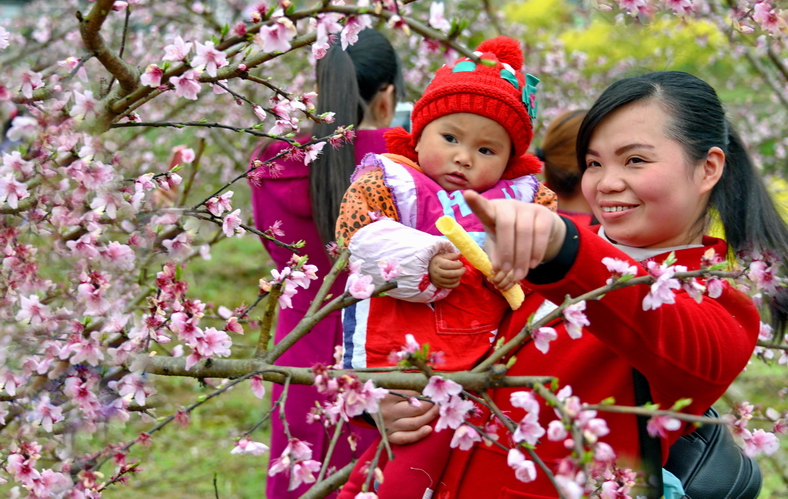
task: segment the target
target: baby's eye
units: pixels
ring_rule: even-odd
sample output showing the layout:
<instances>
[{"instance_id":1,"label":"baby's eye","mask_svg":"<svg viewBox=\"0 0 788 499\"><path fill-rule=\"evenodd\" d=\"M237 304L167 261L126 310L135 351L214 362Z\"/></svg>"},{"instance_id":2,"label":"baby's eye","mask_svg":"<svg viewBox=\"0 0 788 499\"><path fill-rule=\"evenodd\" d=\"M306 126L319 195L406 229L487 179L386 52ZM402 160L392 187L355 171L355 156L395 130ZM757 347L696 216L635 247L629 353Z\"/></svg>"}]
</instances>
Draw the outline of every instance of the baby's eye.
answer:
<instances>
[{"instance_id":1,"label":"baby's eye","mask_svg":"<svg viewBox=\"0 0 788 499\"><path fill-rule=\"evenodd\" d=\"M452 143L457 143L457 139L452 135L448 134L444 134L443 137L447 142Z\"/></svg>"},{"instance_id":2,"label":"baby's eye","mask_svg":"<svg viewBox=\"0 0 788 499\"><path fill-rule=\"evenodd\" d=\"M488 148L484 148L484 147L479 149L479 152L484 155L491 155L495 154L494 151Z\"/></svg>"}]
</instances>

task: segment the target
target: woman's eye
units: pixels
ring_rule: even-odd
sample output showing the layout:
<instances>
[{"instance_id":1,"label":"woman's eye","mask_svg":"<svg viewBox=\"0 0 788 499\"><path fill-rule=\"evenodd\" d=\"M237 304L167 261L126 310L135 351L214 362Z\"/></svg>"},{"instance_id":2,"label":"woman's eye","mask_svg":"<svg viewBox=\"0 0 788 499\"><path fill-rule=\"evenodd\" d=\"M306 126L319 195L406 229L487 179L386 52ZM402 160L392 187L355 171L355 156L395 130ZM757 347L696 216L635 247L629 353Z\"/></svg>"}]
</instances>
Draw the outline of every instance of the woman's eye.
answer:
<instances>
[{"instance_id":1,"label":"woman's eye","mask_svg":"<svg viewBox=\"0 0 788 499\"><path fill-rule=\"evenodd\" d=\"M586 168L598 167L602 165L597 161L593 160L592 160L587 160Z\"/></svg>"},{"instance_id":2,"label":"woman's eye","mask_svg":"<svg viewBox=\"0 0 788 499\"><path fill-rule=\"evenodd\" d=\"M444 134L443 137L447 142L452 143L456 143L457 141L457 139L453 136L449 134Z\"/></svg>"},{"instance_id":3,"label":"woman's eye","mask_svg":"<svg viewBox=\"0 0 788 499\"><path fill-rule=\"evenodd\" d=\"M638 157L634 157L629 159L629 163L643 163L646 161L643 159Z\"/></svg>"}]
</instances>

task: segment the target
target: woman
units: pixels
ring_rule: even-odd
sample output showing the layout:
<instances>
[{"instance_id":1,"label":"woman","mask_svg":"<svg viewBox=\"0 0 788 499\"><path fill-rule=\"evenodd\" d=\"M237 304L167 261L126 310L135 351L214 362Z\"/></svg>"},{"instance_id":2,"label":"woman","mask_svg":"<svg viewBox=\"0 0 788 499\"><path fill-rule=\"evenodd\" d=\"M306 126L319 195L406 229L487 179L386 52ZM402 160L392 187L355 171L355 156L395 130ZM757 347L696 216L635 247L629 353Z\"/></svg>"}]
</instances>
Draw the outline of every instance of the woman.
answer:
<instances>
[{"instance_id":1,"label":"woman","mask_svg":"<svg viewBox=\"0 0 788 499\"><path fill-rule=\"evenodd\" d=\"M298 253L309 256L309 264L317 265L320 282L333 265L324 246L333 240L334 227L339 205L355 166L366 153L386 153L383 135L394 116L396 101L405 93L398 55L383 35L371 28L359 33L358 42L344 50L334 45L317 64L318 114L329 111L335 112L335 123L315 126L314 137L330 136L338 127L353 125L356 131L356 140L337 149L326 147L319 158L307 167L302 160L277 160L280 170L274 175L266 169L257 184L252 184L252 197L255 226L263 232L278 222L285 235L280 238L284 242L307 241ZM312 331L277 360L278 365L310 367L318 363L333 365L334 347L341 344L342 334L339 312L335 312L319 323ZM331 438L320 423L307 424L306 415L320 398L313 386L290 386L286 401L285 412L291 437L311 443L312 459L323 461ZM313 286L293 296L292 308L280 310L275 336L277 342L295 327L304 315L320 286ZM286 472L267 477L267 494L269 498L297 498L309 489L307 484L288 492L289 477ZM280 456L289 441L279 417L272 417L271 461ZM345 434L334 451L330 464L338 469L351 461L352 454ZM288 148L284 141L259 145L251 159L264 161ZM292 257L292 253L263 239L266 249L278 268L283 268ZM375 438L375 431L353 428L359 439L360 452ZM335 297L343 292L346 279L342 274L329 292ZM279 384L272 387L272 400L279 400L283 390ZM309 140L307 135L296 138L302 142Z\"/></svg>"},{"instance_id":2,"label":"woman","mask_svg":"<svg viewBox=\"0 0 788 499\"><path fill-rule=\"evenodd\" d=\"M576 141L579 128L586 114L585 110L567 111L555 118L547 128L541 147L536 147L536 155L544 162L544 171L545 183L551 190L555 192L558 199L558 213L570 219L578 225L590 225L598 223L593 218L589 204L583 195L580 188L580 182L582 175L576 160Z\"/></svg>"},{"instance_id":3,"label":"woman","mask_svg":"<svg viewBox=\"0 0 788 499\"><path fill-rule=\"evenodd\" d=\"M596 234L537 205L503 200L488 201L469 191L465 200L484 222L488 235L488 251L497 273L493 281L503 288L524 278L533 292L500 330L507 340L517 334L535 311L553 308L568 295L577 296L605 285L612 274L601 261L604 257L619 259L646 276L646 261L661 263L673 252L677 264L696 270L709 249L724 259L729 250L769 250L784 261L788 253L788 229L779 217L738 136L727 121L717 95L708 84L684 72L660 72L622 80L609 87L589 111L578 134L577 157L583 173L582 190L601 226ZM721 396L748 361L758 337L760 322L757 308L747 296L726 283L716 299L705 295L699 304L684 289L675 291L675 303L644 311L644 301L651 288L631 285L586 303L587 325L579 339L570 339L564 320L551 324L559 334L543 354L529 338L513 354L517 359L507 375L554 375L583 402L594 404L612 396L619 405L635 405L632 367L646 375L654 402L667 409L683 397L693 400L683 411L699 416ZM456 499L476 497L523 498L558 497L557 491L541 470L526 484L507 465L507 451L477 443L468 451L454 450L435 496ZM636 417L628 414L603 413L610 433L598 437L613 449L618 466L636 466L640 452ZM436 411L406 407L389 399L384 409L390 442L402 443L417 440L430 431L424 424ZM535 451L568 488L576 477L564 440L553 441L544 435ZM527 413L509 399L514 389L498 389L491 393L492 400L516 423ZM712 206L720 213L728 241L703 236ZM663 463L671 444L694 428L686 423L661 437ZM777 299L772 301L771 317L781 336L787 314ZM555 418L552 408L540 401L538 422L544 429ZM500 430L499 442L511 447L511 436Z\"/></svg>"}]
</instances>

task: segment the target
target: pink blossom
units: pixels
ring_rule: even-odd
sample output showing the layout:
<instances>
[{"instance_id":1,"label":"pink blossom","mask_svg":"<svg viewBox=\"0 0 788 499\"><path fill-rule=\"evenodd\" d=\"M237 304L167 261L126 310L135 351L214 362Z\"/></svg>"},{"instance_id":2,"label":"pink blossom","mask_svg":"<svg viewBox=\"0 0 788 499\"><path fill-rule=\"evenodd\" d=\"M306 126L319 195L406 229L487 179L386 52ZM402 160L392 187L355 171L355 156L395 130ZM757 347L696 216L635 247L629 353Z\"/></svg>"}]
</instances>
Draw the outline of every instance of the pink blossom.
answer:
<instances>
[{"instance_id":1,"label":"pink blossom","mask_svg":"<svg viewBox=\"0 0 788 499\"><path fill-rule=\"evenodd\" d=\"M165 47L165 55L163 58L164 61L172 61L177 62L185 59L191 50L192 46L192 42L184 43L183 39L179 36L177 36L172 44Z\"/></svg>"},{"instance_id":2,"label":"pink blossom","mask_svg":"<svg viewBox=\"0 0 788 499\"><path fill-rule=\"evenodd\" d=\"M218 217L222 215L225 211L230 211L232 207L230 199L234 195L234 191L228 191L217 197L216 196L212 197L207 201L205 203L206 207L211 214Z\"/></svg>"},{"instance_id":3,"label":"pink blossom","mask_svg":"<svg viewBox=\"0 0 788 499\"><path fill-rule=\"evenodd\" d=\"M28 422L35 422L41 425L44 430L48 432L52 432L53 424L57 423L64 420L61 407L51 404L48 394L43 394L36 405L34 411L28 413L27 418Z\"/></svg>"},{"instance_id":4,"label":"pink blossom","mask_svg":"<svg viewBox=\"0 0 788 499\"><path fill-rule=\"evenodd\" d=\"M406 334L405 337L406 343L400 350L391 352L388 359L393 363L397 363L408 358L408 357L421 349L421 347L412 334ZM436 377L430 378L430 383L436 378ZM438 375L437 378L442 379Z\"/></svg>"},{"instance_id":5,"label":"pink blossom","mask_svg":"<svg viewBox=\"0 0 788 499\"><path fill-rule=\"evenodd\" d=\"M610 284L615 281L618 281L625 277L631 277L637 275L637 266L633 265L630 266L626 261L608 257L604 257L602 262L611 273L611 278L607 280L607 284Z\"/></svg>"},{"instance_id":6,"label":"pink blossom","mask_svg":"<svg viewBox=\"0 0 788 499\"><path fill-rule=\"evenodd\" d=\"M752 432L744 428L742 432L742 437L744 441L744 451L747 456L753 457L762 452L768 455L772 455L779 449L780 445L778 438L772 433L759 429Z\"/></svg>"},{"instance_id":7,"label":"pink blossom","mask_svg":"<svg viewBox=\"0 0 788 499\"><path fill-rule=\"evenodd\" d=\"M759 340L764 341L768 341L772 339L773 335L773 328L768 324L761 322L760 325L759 336Z\"/></svg>"},{"instance_id":8,"label":"pink blossom","mask_svg":"<svg viewBox=\"0 0 788 499\"><path fill-rule=\"evenodd\" d=\"M233 316L228 319L225 324L224 331L231 332L236 334L243 335L244 334L244 330L242 325L238 321L237 317Z\"/></svg>"},{"instance_id":9,"label":"pink blossom","mask_svg":"<svg viewBox=\"0 0 788 499\"><path fill-rule=\"evenodd\" d=\"M774 265L770 265L763 261L758 260L751 263L746 276L755 284L757 288L771 295L775 294L780 281L779 277L777 277L777 270Z\"/></svg>"},{"instance_id":10,"label":"pink blossom","mask_svg":"<svg viewBox=\"0 0 788 499\"><path fill-rule=\"evenodd\" d=\"M463 423L468 412L474 409L474 405L472 401L462 399L460 396L451 396L448 402L440 405L439 418L435 426L435 431L440 431L445 428L457 429Z\"/></svg>"},{"instance_id":11,"label":"pink blossom","mask_svg":"<svg viewBox=\"0 0 788 499\"><path fill-rule=\"evenodd\" d=\"M678 289L682 286L677 279L673 278L674 268L663 264L658 264L653 261L649 261L647 266L650 275L656 279L654 283L650 286L650 292L643 298L643 310L655 310L663 304L671 304L675 303L675 294L673 290Z\"/></svg>"},{"instance_id":12,"label":"pink blossom","mask_svg":"<svg viewBox=\"0 0 788 499\"><path fill-rule=\"evenodd\" d=\"M83 94L75 90L74 93L74 98L75 102L70 111L70 115L76 119L81 119L86 118L89 113L93 113L94 117L97 113L96 109L99 103L94 99L92 91L86 90Z\"/></svg>"},{"instance_id":13,"label":"pink blossom","mask_svg":"<svg viewBox=\"0 0 788 499\"><path fill-rule=\"evenodd\" d=\"M391 259L379 261L378 265L381 270L381 275L385 281L390 281L395 279L398 277L402 270L398 263L398 259L392 257Z\"/></svg>"},{"instance_id":14,"label":"pink blossom","mask_svg":"<svg viewBox=\"0 0 788 499\"><path fill-rule=\"evenodd\" d=\"M340 38L341 45L343 50L346 50L348 46L354 45L358 40L358 33L364 29L371 27L372 25L371 19L365 15L353 16L348 17L345 23L345 27L342 31Z\"/></svg>"},{"instance_id":15,"label":"pink blossom","mask_svg":"<svg viewBox=\"0 0 788 499\"><path fill-rule=\"evenodd\" d=\"M317 143L309 145L305 149L304 164L307 165L315 160L322 150L326 144L325 140Z\"/></svg>"},{"instance_id":16,"label":"pink blossom","mask_svg":"<svg viewBox=\"0 0 788 499\"><path fill-rule=\"evenodd\" d=\"M5 153L2 154L3 162L3 170L0 170L0 174L4 174L10 172L15 172L20 174L25 178L33 174L35 162L25 160L22 156L19 151L13 151L9 154Z\"/></svg>"},{"instance_id":17,"label":"pink blossom","mask_svg":"<svg viewBox=\"0 0 788 499\"><path fill-rule=\"evenodd\" d=\"M122 244L116 241L112 241L104 248L103 255L105 259L113 265L122 270L127 270L129 271L134 269L135 253L129 246Z\"/></svg>"},{"instance_id":18,"label":"pink blossom","mask_svg":"<svg viewBox=\"0 0 788 499\"><path fill-rule=\"evenodd\" d=\"M451 28L451 23L444 16L444 2L435 2L433 1L430 6L429 23L430 26L439 31L448 32Z\"/></svg>"},{"instance_id":19,"label":"pink blossom","mask_svg":"<svg viewBox=\"0 0 788 499\"><path fill-rule=\"evenodd\" d=\"M241 226L242 222L239 216L240 210L241 209L237 209L225 217L222 225L222 229L224 233L227 237L241 236L247 231Z\"/></svg>"},{"instance_id":20,"label":"pink blossom","mask_svg":"<svg viewBox=\"0 0 788 499\"><path fill-rule=\"evenodd\" d=\"M365 384L348 390L343 394L342 409L343 414L350 418L357 416L365 412L372 413L376 413L378 409L378 401L388 394L388 390L381 388L376 388L370 379Z\"/></svg>"},{"instance_id":21,"label":"pink blossom","mask_svg":"<svg viewBox=\"0 0 788 499\"><path fill-rule=\"evenodd\" d=\"M510 396L510 402L513 407L523 408L525 411L538 414L540 409L539 404L532 392L528 391L518 391L512 393Z\"/></svg>"},{"instance_id":22,"label":"pink blossom","mask_svg":"<svg viewBox=\"0 0 788 499\"><path fill-rule=\"evenodd\" d=\"M201 88L198 81L199 75L195 70L187 70L182 76L170 78L170 82L174 85L176 96L192 100L196 100Z\"/></svg>"},{"instance_id":23,"label":"pink blossom","mask_svg":"<svg viewBox=\"0 0 788 499\"><path fill-rule=\"evenodd\" d=\"M471 449L475 443L481 441L481 437L477 431L469 426L465 425L462 425L456 429L450 444L450 448L458 448L463 451Z\"/></svg>"},{"instance_id":24,"label":"pink blossom","mask_svg":"<svg viewBox=\"0 0 788 499\"><path fill-rule=\"evenodd\" d=\"M514 448L509 450L507 458L507 465L515 471L515 475L518 480L526 483L531 482L536 479L536 469L533 461L527 460L523 454L517 449Z\"/></svg>"},{"instance_id":25,"label":"pink blossom","mask_svg":"<svg viewBox=\"0 0 788 499\"><path fill-rule=\"evenodd\" d=\"M628 14L634 17L638 15L647 5L647 0L618 0L619 7L624 10L626 10Z\"/></svg>"},{"instance_id":26,"label":"pink blossom","mask_svg":"<svg viewBox=\"0 0 788 499\"><path fill-rule=\"evenodd\" d=\"M217 356L222 357L228 357L231 353L232 340L226 332L212 327L208 327L203 331L203 335L195 340L192 345L202 357L208 357Z\"/></svg>"},{"instance_id":27,"label":"pink blossom","mask_svg":"<svg viewBox=\"0 0 788 499\"><path fill-rule=\"evenodd\" d=\"M298 461L293 464L291 477L288 491L292 491L299 487L303 483L313 483L316 479L313 473L321 471L321 463L314 460L304 460L302 461Z\"/></svg>"},{"instance_id":28,"label":"pink blossom","mask_svg":"<svg viewBox=\"0 0 788 499\"><path fill-rule=\"evenodd\" d=\"M34 495L41 498L48 497L57 497L71 485L71 480L62 473L56 472L50 469L45 469L40 473L40 477L33 482L31 490Z\"/></svg>"},{"instance_id":29,"label":"pink blossom","mask_svg":"<svg viewBox=\"0 0 788 499\"><path fill-rule=\"evenodd\" d=\"M721 279L710 277L706 283L709 297L715 299L721 296L722 292L724 288L723 282Z\"/></svg>"},{"instance_id":30,"label":"pink blossom","mask_svg":"<svg viewBox=\"0 0 788 499\"><path fill-rule=\"evenodd\" d=\"M590 324L584 312L587 303L584 300L568 306L563 311L564 318L566 322L566 328L567 332L572 339L579 339L582 335L582 327L590 325Z\"/></svg>"},{"instance_id":31,"label":"pink blossom","mask_svg":"<svg viewBox=\"0 0 788 499\"><path fill-rule=\"evenodd\" d=\"M608 444L604 442L597 442L594 447L594 459L599 462L608 463L613 461L617 458L615 452L612 447Z\"/></svg>"},{"instance_id":32,"label":"pink blossom","mask_svg":"<svg viewBox=\"0 0 788 499\"><path fill-rule=\"evenodd\" d=\"M282 284L281 293L278 299L278 301L280 308L292 308L292 297L298 292L298 287L293 283L283 282Z\"/></svg>"},{"instance_id":33,"label":"pink blossom","mask_svg":"<svg viewBox=\"0 0 788 499\"><path fill-rule=\"evenodd\" d=\"M144 407L146 402L147 397L155 393L154 389L146 386L141 375L136 373L129 373L118 381L110 381L109 387L118 390L119 396L134 400L137 405Z\"/></svg>"},{"instance_id":34,"label":"pink blossom","mask_svg":"<svg viewBox=\"0 0 788 499\"><path fill-rule=\"evenodd\" d=\"M695 7L692 0L663 0L663 2L667 8L670 8L674 13L674 14L682 16L683 15L689 14L695 11Z\"/></svg>"},{"instance_id":35,"label":"pink blossom","mask_svg":"<svg viewBox=\"0 0 788 499\"><path fill-rule=\"evenodd\" d=\"M18 202L30 196L30 194L27 189L27 185L15 179L13 173L10 173L0 178L0 205L1 205L7 202L10 207L14 209L18 208Z\"/></svg>"},{"instance_id":36,"label":"pink blossom","mask_svg":"<svg viewBox=\"0 0 788 499\"><path fill-rule=\"evenodd\" d=\"M435 375L430 378L428 383L425 387L422 392L426 397L430 397L433 401L439 404L443 404L448 402L452 396L458 395L463 391L463 386L451 380L444 379L443 377Z\"/></svg>"},{"instance_id":37,"label":"pink blossom","mask_svg":"<svg viewBox=\"0 0 788 499\"><path fill-rule=\"evenodd\" d=\"M33 92L34 90L44 86L44 83L39 73L31 71L24 71L21 75L20 79L22 80L21 91L24 96L30 100L33 96Z\"/></svg>"},{"instance_id":38,"label":"pink blossom","mask_svg":"<svg viewBox=\"0 0 788 499\"><path fill-rule=\"evenodd\" d=\"M40 298L36 295L31 295L28 297L20 296L21 306L19 311L14 318L18 321L23 321L28 320L31 325L35 326L40 324L48 319L51 313L49 308L47 305L40 303Z\"/></svg>"},{"instance_id":39,"label":"pink blossom","mask_svg":"<svg viewBox=\"0 0 788 499\"><path fill-rule=\"evenodd\" d=\"M191 252L192 235L187 232L182 232L172 239L167 239L162 241L162 245L166 248L169 255L179 259L188 256Z\"/></svg>"},{"instance_id":40,"label":"pink blossom","mask_svg":"<svg viewBox=\"0 0 788 499\"><path fill-rule=\"evenodd\" d=\"M668 431L677 431L681 426L681 421L675 418L668 416L654 416L648 420L647 429L649 435L653 437L658 436L661 438L667 438Z\"/></svg>"},{"instance_id":41,"label":"pink blossom","mask_svg":"<svg viewBox=\"0 0 788 499\"><path fill-rule=\"evenodd\" d=\"M0 26L0 50L4 50L6 48L10 45L10 34L4 27Z\"/></svg>"},{"instance_id":42,"label":"pink blossom","mask_svg":"<svg viewBox=\"0 0 788 499\"><path fill-rule=\"evenodd\" d=\"M12 141L16 141L31 140L35 138L39 131L38 121L34 118L26 116L17 116L12 121L12 125L6 134L7 138Z\"/></svg>"},{"instance_id":43,"label":"pink blossom","mask_svg":"<svg viewBox=\"0 0 788 499\"><path fill-rule=\"evenodd\" d=\"M256 442L247 437L243 437L237 441L230 454L235 454L246 453L258 456L269 450L268 446L260 442Z\"/></svg>"},{"instance_id":44,"label":"pink blossom","mask_svg":"<svg viewBox=\"0 0 788 499\"><path fill-rule=\"evenodd\" d=\"M260 399L264 399L263 398L265 394L265 389L262 376L258 375L250 377L250 382L252 391L255 396Z\"/></svg>"},{"instance_id":45,"label":"pink blossom","mask_svg":"<svg viewBox=\"0 0 788 499\"><path fill-rule=\"evenodd\" d=\"M164 73L163 69L159 68L156 64L149 64L146 68L140 79L141 84L155 88L161 85L161 79Z\"/></svg>"},{"instance_id":46,"label":"pink blossom","mask_svg":"<svg viewBox=\"0 0 788 499\"><path fill-rule=\"evenodd\" d=\"M312 48L313 54L316 59L321 59L325 54L329 46L334 33L338 33L343 29L342 25L338 22L339 18L336 14L319 14L317 18L317 36Z\"/></svg>"},{"instance_id":47,"label":"pink blossom","mask_svg":"<svg viewBox=\"0 0 788 499\"><path fill-rule=\"evenodd\" d=\"M512 437L514 441L519 443L524 441L530 445L535 445L540 437L541 437L547 432L539 425L538 418L538 413L532 412L526 415L518 424L516 429Z\"/></svg>"},{"instance_id":48,"label":"pink blossom","mask_svg":"<svg viewBox=\"0 0 788 499\"><path fill-rule=\"evenodd\" d=\"M290 40L297 35L296 28L290 19L283 17L279 17L270 25L261 27L253 42L260 47L265 53L279 52L285 52L291 49Z\"/></svg>"},{"instance_id":49,"label":"pink blossom","mask_svg":"<svg viewBox=\"0 0 788 499\"><path fill-rule=\"evenodd\" d=\"M196 56L192 59L190 63L192 67L197 68L203 65L206 72L212 77L217 77L217 69L229 65L225 53L216 49L213 41L206 41L204 45L198 42L195 43L196 51Z\"/></svg>"},{"instance_id":50,"label":"pink blossom","mask_svg":"<svg viewBox=\"0 0 788 499\"><path fill-rule=\"evenodd\" d=\"M563 422L558 420L553 420L548 424L547 435L548 440L553 441L560 441L565 439L569 435Z\"/></svg>"},{"instance_id":51,"label":"pink blossom","mask_svg":"<svg viewBox=\"0 0 788 499\"><path fill-rule=\"evenodd\" d=\"M267 115L265 111L262 107L258 105L254 105L253 107L253 111L260 121L265 121Z\"/></svg>"},{"instance_id":52,"label":"pink blossom","mask_svg":"<svg viewBox=\"0 0 788 499\"><path fill-rule=\"evenodd\" d=\"M196 156L193 149L185 147L179 150L180 154L180 162L187 164L191 163L195 160ZM169 176L171 177L171 183L178 186L181 182L180 176L173 172L169 172Z\"/></svg>"},{"instance_id":53,"label":"pink blossom","mask_svg":"<svg viewBox=\"0 0 788 499\"><path fill-rule=\"evenodd\" d=\"M369 298L372 294L375 288L375 287L372 281L372 276L366 275L354 274L349 275L347 282L347 288L349 293L355 298L361 300Z\"/></svg>"},{"instance_id":54,"label":"pink blossom","mask_svg":"<svg viewBox=\"0 0 788 499\"><path fill-rule=\"evenodd\" d=\"M73 352L70 362L73 366L85 362L90 365L97 366L100 361L104 359L104 354L96 337L101 334L96 332L86 339L80 334L72 335L72 340L66 349L61 352L61 359L66 358L63 356Z\"/></svg>"},{"instance_id":55,"label":"pink blossom","mask_svg":"<svg viewBox=\"0 0 788 499\"><path fill-rule=\"evenodd\" d=\"M548 327L541 327L531 333L534 340L535 347L545 355L549 350L549 343L557 338L557 333L554 328Z\"/></svg>"},{"instance_id":56,"label":"pink blossom","mask_svg":"<svg viewBox=\"0 0 788 499\"><path fill-rule=\"evenodd\" d=\"M40 473L35 468L35 462L26 458L22 455L17 453L11 453L6 460L6 469L12 477L26 486L32 487L34 481L40 478Z\"/></svg>"}]
</instances>

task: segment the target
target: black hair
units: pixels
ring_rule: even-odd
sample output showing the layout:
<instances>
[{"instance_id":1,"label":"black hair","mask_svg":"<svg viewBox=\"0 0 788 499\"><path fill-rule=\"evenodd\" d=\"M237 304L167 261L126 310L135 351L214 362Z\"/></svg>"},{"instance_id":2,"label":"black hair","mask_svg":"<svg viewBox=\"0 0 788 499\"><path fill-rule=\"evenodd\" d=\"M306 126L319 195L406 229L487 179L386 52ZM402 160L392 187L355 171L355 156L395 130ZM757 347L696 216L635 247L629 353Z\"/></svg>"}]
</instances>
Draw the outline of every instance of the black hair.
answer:
<instances>
[{"instance_id":1,"label":"black hair","mask_svg":"<svg viewBox=\"0 0 788 499\"><path fill-rule=\"evenodd\" d=\"M788 264L788 228L777 211L752 160L741 139L726 118L723 107L714 89L701 79L684 72L666 71L640 75L615 82L602 94L586 115L578 133L577 146L577 162L583 172L586 167L586 155L593 132L602 121L616 110L634 102L653 101L659 104L671 119L665 126L665 135L681 143L690 164L695 164L706 158L711 147L718 147L726 154L723 174L711 193L708 206L715 208L719 214L729 247L735 252L752 251L769 251L784 264ZM777 295L770 300L769 306L772 324L778 341L782 341L788 318L788 295L785 288L779 288Z\"/></svg>"},{"instance_id":2,"label":"black hair","mask_svg":"<svg viewBox=\"0 0 788 499\"><path fill-rule=\"evenodd\" d=\"M367 106L377 93L389 85L394 85L397 101L404 95L404 84L399 57L387 39L379 32L373 29L365 29L359 33L357 42L343 50L339 44L334 44L317 64L317 78L318 94L317 113L334 112L334 122L330 124L320 124L314 127L313 136L324 137L333 134L338 127L353 125L357 130L367 111ZM320 156L310 165L310 190L314 220L323 243L334 241L335 227L341 201L345 192L350 185L350 177L356 165L355 148L351 142L336 149L326 146Z\"/></svg>"}]
</instances>

